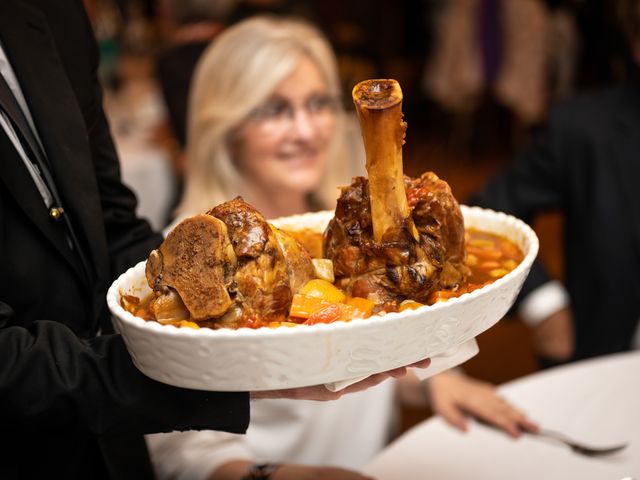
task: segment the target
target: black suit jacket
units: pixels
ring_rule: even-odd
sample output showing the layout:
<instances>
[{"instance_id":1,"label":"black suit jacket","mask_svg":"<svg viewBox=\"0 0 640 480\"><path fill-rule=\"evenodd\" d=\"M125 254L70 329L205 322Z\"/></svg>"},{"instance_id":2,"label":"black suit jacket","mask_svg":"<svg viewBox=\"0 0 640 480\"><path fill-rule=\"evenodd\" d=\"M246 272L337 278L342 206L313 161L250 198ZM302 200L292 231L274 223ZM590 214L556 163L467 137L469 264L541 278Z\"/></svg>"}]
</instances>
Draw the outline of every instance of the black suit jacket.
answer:
<instances>
[{"instance_id":1,"label":"black suit jacket","mask_svg":"<svg viewBox=\"0 0 640 480\"><path fill-rule=\"evenodd\" d=\"M20 157L4 131L0 128L0 478L31 478L54 475L64 478L142 478L151 475L142 440L142 434L176 429L207 428L244 432L248 423L248 395L244 393L208 393L170 387L146 378L135 368L119 335L96 335L100 326L107 327L106 290L117 274L142 259L162 240L135 216L136 197L120 182L119 166L101 105L101 95L96 76L98 57L94 36L80 0L0 0L0 39L24 93L46 152L51 172L86 257L90 260L90 272L84 273L77 255L66 244L64 224L51 219Z\"/></svg>"},{"instance_id":2,"label":"black suit jacket","mask_svg":"<svg viewBox=\"0 0 640 480\"><path fill-rule=\"evenodd\" d=\"M559 106L552 112L548 125L536 138L533 144L517 157L514 164L494 178L472 202L491 208L508 212L529 222L540 212L559 208L565 213L565 257L566 283L575 317L576 337L575 359L628 350L640 313L640 85L630 84L578 97ZM537 264L523 287L523 296L549 279Z\"/></svg>"}]
</instances>

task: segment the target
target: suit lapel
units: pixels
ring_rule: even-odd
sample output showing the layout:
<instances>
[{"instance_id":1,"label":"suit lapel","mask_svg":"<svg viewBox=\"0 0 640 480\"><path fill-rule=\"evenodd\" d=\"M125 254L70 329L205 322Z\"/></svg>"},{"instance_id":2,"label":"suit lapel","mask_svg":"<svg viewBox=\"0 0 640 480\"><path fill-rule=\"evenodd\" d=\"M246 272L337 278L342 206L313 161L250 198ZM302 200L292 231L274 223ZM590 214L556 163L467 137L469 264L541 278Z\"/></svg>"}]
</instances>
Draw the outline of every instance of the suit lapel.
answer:
<instances>
[{"instance_id":1,"label":"suit lapel","mask_svg":"<svg viewBox=\"0 0 640 480\"><path fill-rule=\"evenodd\" d=\"M90 259L100 275L105 272L107 255L101 207L99 203L99 193L92 165L90 147L85 133L87 128L75 95L57 52L55 42L42 15L15 2L0 2L0 35L5 46L6 53L19 81L47 155L53 177L67 212L71 213L76 231L83 246L90 250ZM31 217L39 224L43 219Z\"/></svg>"},{"instance_id":2,"label":"suit lapel","mask_svg":"<svg viewBox=\"0 0 640 480\"><path fill-rule=\"evenodd\" d=\"M22 111L9 86L0 74L0 107L10 118L12 123L19 132L31 151L35 155L40 155L40 149L36 139L31 129L25 116Z\"/></svg>"},{"instance_id":3,"label":"suit lapel","mask_svg":"<svg viewBox=\"0 0 640 480\"><path fill-rule=\"evenodd\" d=\"M8 155L3 155L0 164L0 177L3 181L7 189L14 198L16 202L61 255L77 270L80 266L78 260L68 246L64 230L60 224L51 218L40 194L37 190L32 179L17 152L13 154L15 148L4 132L0 132L0 152L12 152Z\"/></svg>"}]
</instances>

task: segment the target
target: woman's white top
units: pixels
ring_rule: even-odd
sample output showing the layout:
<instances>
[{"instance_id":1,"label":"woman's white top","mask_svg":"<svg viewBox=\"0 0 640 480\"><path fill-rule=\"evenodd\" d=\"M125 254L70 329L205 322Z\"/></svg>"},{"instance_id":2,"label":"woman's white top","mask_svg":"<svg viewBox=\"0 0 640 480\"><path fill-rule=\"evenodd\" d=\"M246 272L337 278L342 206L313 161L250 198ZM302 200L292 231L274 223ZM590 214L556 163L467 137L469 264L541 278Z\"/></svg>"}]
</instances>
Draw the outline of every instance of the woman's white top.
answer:
<instances>
[{"instance_id":1,"label":"woman's white top","mask_svg":"<svg viewBox=\"0 0 640 480\"><path fill-rule=\"evenodd\" d=\"M394 394L395 380L389 379L377 386L361 392L346 395L335 401L321 402L303 400L273 399L251 400L251 422L246 434L242 435L213 431L194 431L147 435L147 439L154 468L159 479L203 480L222 464L233 459L243 459L255 462L282 462L342 467L359 470L380 451L389 440L394 418Z\"/></svg>"}]
</instances>

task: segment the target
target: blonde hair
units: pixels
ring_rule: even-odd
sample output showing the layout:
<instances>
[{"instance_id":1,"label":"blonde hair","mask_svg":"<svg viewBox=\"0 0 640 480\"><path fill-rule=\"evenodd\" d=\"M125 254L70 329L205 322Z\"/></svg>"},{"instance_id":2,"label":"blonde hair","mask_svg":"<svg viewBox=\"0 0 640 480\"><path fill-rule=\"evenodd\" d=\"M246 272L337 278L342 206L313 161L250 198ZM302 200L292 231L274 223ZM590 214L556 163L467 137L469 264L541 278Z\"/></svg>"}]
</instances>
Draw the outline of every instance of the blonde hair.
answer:
<instances>
[{"instance_id":1,"label":"blonde hair","mask_svg":"<svg viewBox=\"0 0 640 480\"><path fill-rule=\"evenodd\" d=\"M278 84L294 70L301 55L305 55L315 63L326 81L330 95L340 96L340 85L335 56L325 37L315 28L303 21L264 16L257 16L239 23L222 32L206 50L197 65L191 89L187 127L187 169L184 196L177 209L177 217L204 211L241 193L242 179L232 160L229 140L235 130L253 110L267 100ZM350 181L350 166L354 160L345 157L354 153L349 151L349 142L346 138L344 111L339 108L335 134L328 152L327 168L319 186L312 194L312 202L323 208L333 208L338 194L338 187Z\"/></svg>"}]
</instances>

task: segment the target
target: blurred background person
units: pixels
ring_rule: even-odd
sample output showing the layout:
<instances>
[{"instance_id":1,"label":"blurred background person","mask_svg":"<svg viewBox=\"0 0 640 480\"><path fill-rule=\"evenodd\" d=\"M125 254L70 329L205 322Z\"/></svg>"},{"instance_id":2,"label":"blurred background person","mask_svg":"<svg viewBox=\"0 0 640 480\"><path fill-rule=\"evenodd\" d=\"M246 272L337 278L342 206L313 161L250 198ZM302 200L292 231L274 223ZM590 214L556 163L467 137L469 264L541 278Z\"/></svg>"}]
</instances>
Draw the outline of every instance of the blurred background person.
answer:
<instances>
[{"instance_id":1,"label":"blurred background person","mask_svg":"<svg viewBox=\"0 0 640 480\"><path fill-rule=\"evenodd\" d=\"M155 73L155 56L157 51L158 37L150 15L148 2L133 0L123 0L117 3L112 0L92 0L86 1L99 42L101 57L99 76L104 89L104 108L110 122L110 128L121 163L122 181L135 192L138 201L136 213L147 220L155 230L160 230L167 225L167 214L174 205L176 182L171 152L168 148L166 129L167 111Z\"/></svg>"},{"instance_id":2,"label":"blurred background person","mask_svg":"<svg viewBox=\"0 0 640 480\"><path fill-rule=\"evenodd\" d=\"M161 0L159 4L166 43L157 55L156 65L157 75L167 109L172 132L183 149L186 144L186 122L188 93L195 65L203 52L216 35L226 27L228 17L238 0Z\"/></svg>"},{"instance_id":3,"label":"blurred background person","mask_svg":"<svg viewBox=\"0 0 640 480\"><path fill-rule=\"evenodd\" d=\"M635 61L628 81L575 97L555 107L545 127L505 171L493 178L473 201L481 205L513 214L531 223L541 213L558 208L564 215L565 284L552 280L538 263L525 283L519 305L519 313L533 328L535 347L543 366L622 351L640 347L638 324L640 317L640 206L636 182L640 175L638 152L640 148L640 87L638 83L638 65L640 61L640 0L618 0L616 4L622 27L627 37L630 56Z\"/></svg>"},{"instance_id":4,"label":"blurred background person","mask_svg":"<svg viewBox=\"0 0 640 480\"><path fill-rule=\"evenodd\" d=\"M363 170L364 156L358 125L343 111L336 61L329 44L318 30L301 21L258 16L235 25L222 32L202 56L195 73L189 106L186 180L184 196L177 209L178 219L204 211L239 194L268 218L334 208L339 186L348 184L352 175ZM414 377L396 383L388 381L366 392L353 394L328 407L319 403L261 400L252 404L252 424L247 436L221 435L215 432L177 432L148 437L156 470L160 478L244 478L252 464L279 463L277 478L364 478L354 471L364 466L390 439L396 425L396 396L424 409L430 396L432 407L458 428L465 429L465 415L472 412L517 437L521 428L535 428L522 414L498 397L492 385L469 378L461 372L446 372L430 379L428 388Z\"/></svg>"},{"instance_id":5,"label":"blurred background person","mask_svg":"<svg viewBox=\"0 0 640 480\"><path fill-rule=\"evenodd\" d=\"M170 213L175 207L182 195L184 180L184 151L186 144L186 124L188 93L196 63L210 42L226 27L230 13L236 6L238 0L159 0L158 7L165 44L156 55L155 71L166 110L170 133L168 146L173 161L175 188L165 221L170 221Z\"/></svg>"},{"instance_id":6,"label":"blurred background person","mask_svg":"<svg viewBox=\"0 0 640 480\"><path fill-rule=\"evenodd\" d=\"M209 50L199 64L194 79L189 106L186 185L184 196L177 209L178 216L194 214L240 195L268 218L334 207L340 185L349 182L352 175L363 172L364 156L357 123L344 115L339 103L341 97L334 58L326 41L315 30L307 29L304 33L314 32L313 38L302 41L298 30L277 32L266 19L235 30ZM291 74L290 82L278 89L279 84ZM314 54L301 55L309 49Z\"/></svg>"},{"instance_id":7,"label":"blurred background person","mask_svg":"<svg viewBox=\"0 0 640 480\"><path fill-rule=\"evenodd\" d=\"M544 0L521 0L516 2L501 0L452 0L447 2L433 1L431 24L434 38L425 67L422 82L423 92L453 117L451 141L464 148L477 132L480 114L499 106L509 112L511 118L510 133L506 140L516 144L522 141L529 129L544 121L551 98L570 90L577 53L577 33L573 17L559 4L552 8Z\"/></svg>"},{"instance_id":8,"label":"blurred background person","mask_svg":"<svg viewBox=\"0 0 640 480\"><path fill-rule=\"evenodd\" d=\"M167 136L164 132L167 119L167 114L158 83L153 73L154 65L153 58L148 51L129 50L128 47L121 50L115 69L116 81L106 90L104 103L110 122L110 126L117 152L121 161L121 171L123 182L136 193L138 201L136 213L149 221L154 229L159 230L166 226L168 213L173 206L177 183L170 150L165 148Z\"/></svg>"}]
</instances>

